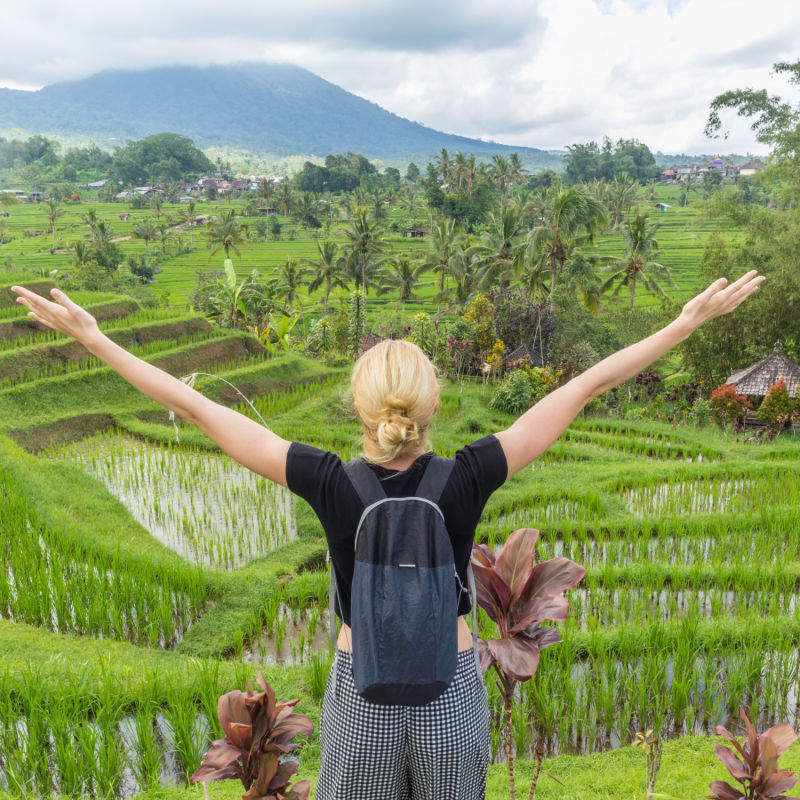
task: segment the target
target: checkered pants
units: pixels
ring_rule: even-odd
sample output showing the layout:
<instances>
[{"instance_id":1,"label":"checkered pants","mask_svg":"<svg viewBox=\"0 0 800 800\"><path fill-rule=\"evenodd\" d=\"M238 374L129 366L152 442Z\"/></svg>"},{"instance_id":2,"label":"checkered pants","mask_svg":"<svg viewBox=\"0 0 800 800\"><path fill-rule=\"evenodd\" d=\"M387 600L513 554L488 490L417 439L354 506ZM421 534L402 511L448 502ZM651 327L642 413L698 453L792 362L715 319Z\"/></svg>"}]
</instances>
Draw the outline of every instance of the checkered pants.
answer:
<instances>
[{"instance_id":1,"label":"checkered pants","mask_svg":"<svg viewBox=\"0 0 800 800\"><path fill-rule=\"evenodd\" d=\"M321 768L315 796L317 800L483 800L490 747L490 724L486 688L478 677L472 649L459 653L457 672L451 685L439 698L423 706L388 706L369 703L356 692L353 681L351 652L336 649L337 668L330 673L322 707L320 727L321 751ZM332 685L334 674L337 682L335 698Z\"/></svg>"}]
</instances>

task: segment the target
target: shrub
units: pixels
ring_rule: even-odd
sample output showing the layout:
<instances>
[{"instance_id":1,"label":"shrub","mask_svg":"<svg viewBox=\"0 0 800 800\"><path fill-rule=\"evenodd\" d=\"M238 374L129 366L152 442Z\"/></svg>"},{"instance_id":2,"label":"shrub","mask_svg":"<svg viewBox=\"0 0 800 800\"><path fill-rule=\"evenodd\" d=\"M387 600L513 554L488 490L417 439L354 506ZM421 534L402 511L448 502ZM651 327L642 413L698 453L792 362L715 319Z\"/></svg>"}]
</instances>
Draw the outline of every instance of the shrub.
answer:
<instances>
[{"instance_id":1,"label":"shrub","mask_svg":"<svg viewBox=\"0 0 800 800\"><path fill-rule=\"evenodd\" d=\"M653 370L646 370L636 375L634 383L635 384L634 399L638 401L645 400L651 401L661 389L663 385L663 380L659 373Z\"/></svg>"},{"instance_id":2,"label":"shrub","mask_svg":"<svg viewBox=\"0 0 800 800\"><path fill-rule=\"evenodd\" d=\"M500 387L491 402L492 406L508 413L518 416L557 387L561 372L552 370L548 367L543 368L524 366L514 370Z\"/></svg>"},{"instance_id":3,"label":"shrub","mask_svg":"<svg viewBox=\"0 0 800 800\"><path fill-rule=\"evenodd\" d=\"M769 389L758 410L758 417L765 422L772 428L779 429L783 427L786 422L796 410L797 402L790 396L784 378L780 377Z\"/></svg>"},{"instance_id":4,"label":"shrub","mask_svg":"<svg viewBox=\"0 0 800 800\"><path fill-rule=\"evenodd\" d=\"M695 424L702 425L708 422L711 416L711 412L712 410L709 401L702 398L697 398L690 408L690 417Z\"/></svg>"},{"instance_id":5,"label":"shrub","mask_svg":"<svg viewBox=\"0 0 800 800\"><path fill-rule=\"evenodd\" d=\"M745 395L738 394L732 385L724 383L712 392L710 400L711 412L716 421L724 426L739 419L751 406Z\"/></svg>"},{"instance_id":6,"label":"shrub","mask_svg":"<svg viewBox=\"0 0 800 800\"><path fill-rule=\"evenodd\" d=\"M529 378L524 369L513 371L500 387L491 402L492 406L507 413L518 416L526 411L532 405L533 391Z\"/></svg>"}]
</instances>

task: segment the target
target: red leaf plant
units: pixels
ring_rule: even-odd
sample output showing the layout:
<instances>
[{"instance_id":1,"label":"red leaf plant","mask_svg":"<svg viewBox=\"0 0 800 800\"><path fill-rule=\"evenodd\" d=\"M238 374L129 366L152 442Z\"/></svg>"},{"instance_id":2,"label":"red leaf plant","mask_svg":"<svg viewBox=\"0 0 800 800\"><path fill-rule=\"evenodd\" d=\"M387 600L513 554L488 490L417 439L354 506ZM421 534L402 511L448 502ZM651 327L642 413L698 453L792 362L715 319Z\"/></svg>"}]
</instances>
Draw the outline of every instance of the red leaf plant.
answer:
<instances>
[{"instance_id":1,"label":"red leaf plant","mask_svg":"<svg viewBox=\"0 0 800 800\"><path fill-rule=\"evenodd\" d=\"M477 544L473 545L472 562L478 603L498 626L500 638L477 642L483 672L495 669L505 708L505 738L511 800L515 798L513 749L512 744L512 720L515 684L529 681L537 671L540 651L562 639L554 627L542 627L540 623L545 620L566 620L569 604L562 592L576 587L587 571L571 560L561 557L535 563L535 547L540 533L534 529L520 529L511 533L497 557L487 545ZM535 789L535 782L531 789L531 797Z\"/></svg>"},{"instance_id":2,"label":"red leaf plant","mask_svg":"<svg viewBox=\"0 0 800 800\"><path fill-rule=\"evenodd\" d=\"M788 724L778 724L758 735L744 711L740 708L740 715L744 723L747 735L741 744L724 726L717 726L716 731L732 743L739 756L728 747L720 744L715 745L715 754L742 788L737 788L725 781L714 781L709 784L710 794L706 797L712 800L771 800L776 797L785 800L798 800L784 794L796 784L797 778L792 771L778 769L778 758L798 736Z\"/></svg>"},{"instance_id":3,"label":"red leaf plant","mask_svg":"<svg viewBox=\"0 0 800 800\"><path fill-rule=\"evenodd\" d=\"M262 691L256 693L248 680L246 693L236 690L220 696L218 703L218 715L225 737L214 741L205 756L203 762L190 778L191 782L239 778L247 791L242 800L307 800L310 787L308 779L289 787L290 778L297 771L298 763L294 759L280 760L282 756L295 750L301 743L291 741L300 733L310 738L313 732L313 724L308 717L292 712L293 707L301 701L297 699L286 702L276 702L274 691L259 671L257 682Z\"/></svg>"}]
</instances>

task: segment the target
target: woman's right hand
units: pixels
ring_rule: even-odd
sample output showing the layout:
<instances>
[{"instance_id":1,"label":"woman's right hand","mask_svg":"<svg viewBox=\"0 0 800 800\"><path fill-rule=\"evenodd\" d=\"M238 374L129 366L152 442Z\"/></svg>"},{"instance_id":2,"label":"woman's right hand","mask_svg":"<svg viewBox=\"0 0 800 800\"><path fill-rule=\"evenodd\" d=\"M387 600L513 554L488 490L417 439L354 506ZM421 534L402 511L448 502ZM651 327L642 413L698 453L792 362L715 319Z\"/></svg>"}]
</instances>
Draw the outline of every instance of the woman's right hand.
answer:
<instances>
[{"instance_id":1,"label":"woman's right hand","mask_svg":"<svg viewBox=\"0 0 800 800\"><path fill-rule=\"evenodd\" d=\"M29 309L27 316L44 325L56 331L73 337L85 345L100 334L99 328L96 320L91 314L68 298L65 293L54 287L50 292L56 302L52 302L37 294L21 286L12 286L11 290L20 296L15 300Z\"/></svg>"}]
</instances>

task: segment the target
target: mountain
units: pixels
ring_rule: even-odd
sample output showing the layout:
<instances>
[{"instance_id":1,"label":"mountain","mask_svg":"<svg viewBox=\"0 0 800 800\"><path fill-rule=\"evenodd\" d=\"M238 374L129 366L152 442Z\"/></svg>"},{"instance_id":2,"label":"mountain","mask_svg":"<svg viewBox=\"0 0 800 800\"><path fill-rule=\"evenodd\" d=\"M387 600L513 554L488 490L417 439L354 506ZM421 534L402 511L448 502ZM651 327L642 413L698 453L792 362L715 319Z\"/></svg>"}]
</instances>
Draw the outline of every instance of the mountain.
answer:
<instances>
[{"instance_id":1,"label":"mountain","mask_svg":"<svg viewBox=\"0 0 800 800\"><path fill-rule=\"evenodd\" d=\"M394 159L432 156L443 148L487 156L498 153L518 152L525 162L545 160L548 154L536 148L514 147L443 133L396 115L333 84L300 67L281 64L247 63L229 66L159 68L139 71L108 70L79 81L55 83L36 91L0 89L0 131L21 131L52 136L87 137L101 144L117 144L167 130L191 137L199 147L224 146L282 155L324 156L329 153L360 152L370 158Z\"/></svg>"}]
</instances>

